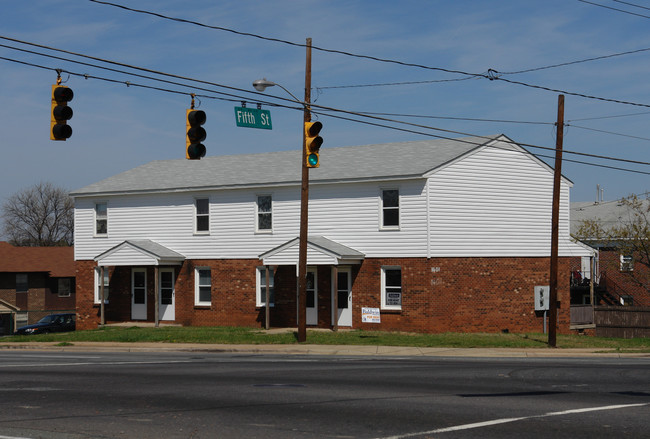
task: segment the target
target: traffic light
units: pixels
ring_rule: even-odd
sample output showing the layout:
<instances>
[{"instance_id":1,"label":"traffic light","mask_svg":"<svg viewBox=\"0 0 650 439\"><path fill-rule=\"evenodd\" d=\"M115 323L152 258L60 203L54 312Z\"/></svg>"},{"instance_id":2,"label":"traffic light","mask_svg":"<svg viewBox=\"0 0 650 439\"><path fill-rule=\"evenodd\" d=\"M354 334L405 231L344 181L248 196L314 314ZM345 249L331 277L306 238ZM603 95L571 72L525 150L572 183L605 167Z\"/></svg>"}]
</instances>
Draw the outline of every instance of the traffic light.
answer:
<instances>
[{"instance_id":1,"label":"traffic light","mask_svg":"<svg viewBox=\"0 0 650 439\"><path fill-rule=\"evenodd\" d=\"M206 131L202 126L206 121L206 113L200 110L188 109L186 112L186 159L198 160L205 156L206 152L205 146L201 143L206 137Z\"/></svg>"},{"instance_id":2,"label":"traffic light","mask_svg":"<svg viewBox=\"0 0 650 439\"><path fill-rule=\"evenodd\" d=\"M315 168L319 167L319 150L324 140L318 135L322 128L322 123L318 121L314 122L304 122L305 130L305 141L306 145L305 158L305 163L308 168Z\"/></svg>"},{"instance_id":3,"label":"traffic light","mask_svg":"<svg viewBox=\"0 0 650 439\"><path fill-rule=\"evenodd\" d=\"M51 122L50 139L59 141L60 140L64 141L72 135L72 129L66 122L73 117L73 110L66 104L73 99L74 94L72 90L68 87L56 84L52 85L51 108Z\"/></svg>"}]
</instances>

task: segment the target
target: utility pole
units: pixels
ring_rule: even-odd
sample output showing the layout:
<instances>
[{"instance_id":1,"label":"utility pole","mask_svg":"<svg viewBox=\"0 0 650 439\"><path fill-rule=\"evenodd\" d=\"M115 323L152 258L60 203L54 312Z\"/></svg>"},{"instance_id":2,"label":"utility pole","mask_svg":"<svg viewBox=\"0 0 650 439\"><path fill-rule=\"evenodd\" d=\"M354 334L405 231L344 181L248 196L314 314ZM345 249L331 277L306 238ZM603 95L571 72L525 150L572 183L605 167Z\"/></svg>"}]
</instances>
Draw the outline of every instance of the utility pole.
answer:
<instances>
[{"instance_id":1,"label":"utility pole","mask_svg":"<svg viewBox=\"0 0 650 439\"><path fill-rule=\"evenodd\" d=\"M558 305L557 301L558 279L559 216L561 184L561 174L564 120L564 95L558 95L558 104L556 144L554 178L552 212L551 243L550 280L549 326L548 339L548 345L551 347L556 347L557 314Z\"/></svg>"},{"instance_id":2,"label":"utility pole","mask_svg":"<svg viewBox=\"0 0 650 439\"><path fill-rule=\"evenodd\" d=\"M306 163L305 159L307 151L305 131L303 123L302 134L302 154L300 158L302 166L301 202L300 221L299 244L298 273L298 342L306 342L306 278L308 223L309 170ZM311 122L310 106L311 86L311 50L312 42L311 38L306 38L306 45L305 91L304 96L304 122Z\"/></svg>"}]
</instances>

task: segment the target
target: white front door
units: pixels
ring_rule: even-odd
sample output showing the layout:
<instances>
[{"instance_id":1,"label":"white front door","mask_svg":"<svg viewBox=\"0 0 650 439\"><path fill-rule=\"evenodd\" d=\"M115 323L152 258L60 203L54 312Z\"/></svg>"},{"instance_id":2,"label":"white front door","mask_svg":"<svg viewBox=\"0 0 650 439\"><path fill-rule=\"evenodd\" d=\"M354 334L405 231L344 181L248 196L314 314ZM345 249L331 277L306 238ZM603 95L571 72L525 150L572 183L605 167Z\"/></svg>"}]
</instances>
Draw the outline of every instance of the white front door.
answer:
<instances>
[{"instance_id":1,"label":"white front door","mask_svg":"<svg viewBox=\"0 0 650 439\"><path fill-rule=\"evenodd\" d=\"M174 268L159 269L159 295L160 305L159 303L160 320L175 320L175 309Z\"/></svg>"},{"instance_id":2,"label":"white front door","mask_svg":"<svg viewBox=\"0 0 650 439\"><path fill-rule=\"evenodd\" d=\"M132 320L147 320L147 296L146 273L146 268L132 268L132 280L131 285L132 291Z\"/></svg>"},{"instance_id":3,"label":"white front door","mask_svg":"<svg viewBox=\"0 0 650 439\"><path fill-rule=\"evenodd\" d=\"M352 302L351 279L351 272L350 268L339 268L336 275L337 279L336 285L337 290L332 293L332 306L334 309L334 295L336 295L337 301L337 308L333 314L337 319L337 326L350 327L352 326ZM332 285L336 284L332 278Z\"/></svg>"},{"instance_id":4,"label":"white front door","mask_svg":"<svg viewBox=\"0 0 650 439\"><path fill-rule=\"evenodd\" d=\"M318 325L318 302L317 279L317 274L316 269L308 269L307 274L306 301L306 325Z\"/></svg>"}]
</instances>

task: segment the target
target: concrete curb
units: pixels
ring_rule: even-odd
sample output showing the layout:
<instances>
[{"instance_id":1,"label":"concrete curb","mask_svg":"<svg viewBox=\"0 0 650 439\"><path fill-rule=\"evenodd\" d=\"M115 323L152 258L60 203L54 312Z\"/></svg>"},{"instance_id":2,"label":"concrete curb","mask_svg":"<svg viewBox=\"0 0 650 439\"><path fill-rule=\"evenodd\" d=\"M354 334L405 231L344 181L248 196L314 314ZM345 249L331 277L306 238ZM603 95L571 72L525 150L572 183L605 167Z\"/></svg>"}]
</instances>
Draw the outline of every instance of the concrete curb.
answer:
<instances>
[{"instance_id":1,"label":"concrete curb","mask_svg":"<svg viewBox=\"0 0 650 439\"><path fill-rule=\"evenodd\" d=\"M650 353L634 353L588 349L556 349L542 348L536 349L524 348L520 349L508 348L431 348L380 346L338 345L292 344L198 344L176 343L127 343L105 342L75 342L65 346L58 342L35 342L33 343L0 343L0 350L34 350L80 352L84 351L121 352L211 352L292 355L374 356L389 357L473 357L514 358L573 358L580 357L603 358L650 358Z\"/></svg>"}]
</instances>

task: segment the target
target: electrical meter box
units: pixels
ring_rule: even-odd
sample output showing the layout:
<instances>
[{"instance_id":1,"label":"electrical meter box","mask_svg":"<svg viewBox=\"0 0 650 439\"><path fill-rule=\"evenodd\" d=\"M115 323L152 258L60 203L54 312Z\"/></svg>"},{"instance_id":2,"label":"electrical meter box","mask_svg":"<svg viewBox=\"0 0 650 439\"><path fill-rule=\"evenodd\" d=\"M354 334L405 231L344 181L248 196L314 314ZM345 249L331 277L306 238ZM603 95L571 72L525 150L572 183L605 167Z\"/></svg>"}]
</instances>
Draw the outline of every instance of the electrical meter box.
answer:
<instances>
[{"instance_id":1,"label":"electrical meter box","mask_svg":"<svg viewBox=\"0 0 650 439\"><path fill-rule=\"evenodd\" d=\"M544 311L549 310L550 298L550 286L534 286L534 303L535 311Z\"/></svg>"}]
</instances>

